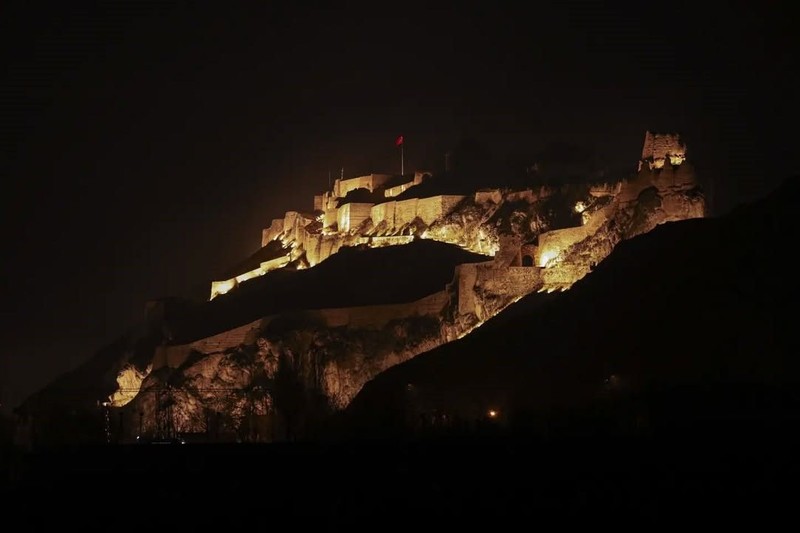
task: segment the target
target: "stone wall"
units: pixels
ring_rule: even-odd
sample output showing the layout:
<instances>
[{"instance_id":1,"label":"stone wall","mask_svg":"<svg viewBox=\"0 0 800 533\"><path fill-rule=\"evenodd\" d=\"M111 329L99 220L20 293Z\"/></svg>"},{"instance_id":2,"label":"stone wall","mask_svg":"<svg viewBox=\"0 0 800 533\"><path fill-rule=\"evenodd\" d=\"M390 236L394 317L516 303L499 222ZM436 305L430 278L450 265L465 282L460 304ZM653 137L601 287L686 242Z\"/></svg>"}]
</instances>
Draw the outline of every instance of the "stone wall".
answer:
<instances>
[{"instance_id":1,"label":"stone wall","mask_svg":"<svg viewBox=\"0 0 800 533\"><path fill-rule=\"evenodd\" d=\"M451 212L455 206L464 199L464 195L442 195L434 197L421 199L417 202L416 215L428 225L445 215Z\"/></svg>"},{"instance_id":2,"label":"stone wall","mask_svg":"<svg viewBox=\"0 0 800 533\"><path fill-rule=\"evenodd\" d=\"M535 203L538 199L537 193L530 189L510 192L505 195L505 200L511 202L525 201L525 202L530 204Z\"/></svg>"},{"instance_id":3,"label":"stone wall","mask_svg":"<svg viewBox=\"0 0 800 533\"><path fill-rule=\"evenodd\" d=\"M338 209L337 219L338 229L339 232L347 232L358 227L365 219L369 218L373 204L367 203L349 203L342 206Z\"/></svg>"},{"instance_id":4,"label":"stone wall","mask_svg":"<svg viewBox=\"0 0 800 533\"><path fill-rule=\"evenodd\" d=\"M376 226L381 222L385 221L391 229L395 227L395 212L397 201L390 201L374 205L371 209L370 216L373 222Z\"/></svg>"},{"instance_id":5,"label":"stone wall","mask_svg":"<svg viewBox=\"0 0 800 533\"><path fill-rule=\"evenodd\" d=\"M561 263L554 267L540 270L545 289L551 290L567 288L590 272L590 268L587 266L573 264Z\"/></svg>"},{"instance_id":6,"label":"stone wall","mask_svg":"<svg viewBox=\"0 0 800 533\"><path fill-rule=\"evenodd\" d=\"M338 252L342 244L342 239L336 234L332 235L312 234L306 233L304 238L303 247L306 253L306 259L311 267L316 265Z\"/></svg>"},{"instance_id":7,"label":"stone wall","mask_svg":"<svg viewBox=\"0 0 800 533\"><path fill-rule=\"evenodd\" d=\"M380 187L392 178L393 176L389 174L372 174L344 180L340 179L335 180L333 191L334 195L339 198L346 196L349 191L362 188L367 189L371 192Z\"/></svg>"},{"instance_id":8,"label":"stone wall","mask_svg":"<svg viewBox=\"0 0 800 533\"><path fill-rule=\"evenodd\" d=\"M450 300L448 294L444 291L439 291L416 301L407 303L316 310L306 312L318 319L328 327L341 327L378 329L384 327L389 321L420 315L439 315Z\"/></svg>"},{"instance_id":9,"label":"stone wall","mask_svg":"<svg viewBox=\"0 0 800 533\"><path fill-rule=\"evenodd\" d=\"M323 228L328 228L332 226L337 223L338 217L338 209L334 208L330 208L325 210L323 218Z\"/></svg>"},{"instance_id":10,"label":"stone wall","mask_svg":"<svg viewBox=\"0 0 800 533\"><path fill-rule=\"evenodd\" d=\"M590 186L589 193L592 197L599 197L614 196L618 195L620 191L622 186L622 182L616 182L614 183L607 183Z\"/></svg>"},{"instance_id":11,"label":"stone wall","mask_svg":"<svg viewBox=\"0 0 800 533\"><path fill-rule=\"evenodd\" d=\"M301 232L305 227L316 219L310 214L305 214L294 211L290 211L285 214L284 221L284 234L287 240L299 240L301 236Z\"/></svg>"},{"instance_id":12,"label":"stone wall","mask_svg":"<svg viewBox=\"0 0 800 533\"><path fill-rule=\"evenodd\" d=\"M270 226L262 230L262 240L261 247L266 246L270 242L275 239L283 233L284 229L284 219L273 219Z\"/></svg>"},{"instance_id":13,"label":"stone wall","mask_svg":"<svg viewBox=\"0 0 800 533\"><path fill-rule=\"evenodd\" d=\"M485 190L480 190L475 192L474 199L476 204L482 205L488 203L501 204L503 197L502 192L498 189L487 189Z\"/></svg>"},{"instance_id":14,"label":"stone wall","mask_svg":"<svg viewBox=\"0 0 800 533\"><path fill-rule=\"evenodd\" d=\"M535 263L536 267L546 267L548 262L556 258L559 254L570 246L585 239L589 234L587 226L580 226L576 227L556 230L544 233L539 236L539 245L536 252Z\"/></svg>"},{"instance_id":15,"label":"stone wall","mask_svg":"<svg viewBox=\"0 0 800 533\"><path fill-rule=\"evenodd\" d=\"M477 268L477 275L476 284L484 290L494 294L506 295L512 298L517 298L538 290L543 284L543 270L538 268L522 267L489 268L485 267Z\"/></svg>"},{"instance_id":16,"label":"stone wall","mask_svg":"<svg viewBox=\"0 0 800 533\"><path fill-rule=\"evenodd\" d=\"M475 312L477 305L476 296L474 292L474 287L476 283L477 277L478 264L474 263L456 265L454 280L457 288L458 300L458 314L463 315L467 315Z\"/></svg>"},{"instance_id":17,"label":"stone wall","mask_svg":"<svg viewBox=\"0 0 800 533\"><path fill-rule=\"evenodd\" d=\"M414 198L397 202L395 207L394 228L398 228L413 221L416 216L418 199Z\"/></svg>"},{"instance_id":18,"label":"stone wall","mask_svg":"<svg viewBox=\"0 0 800 533\"><path fill-rule=\"evenodd\" d=\"M642 162L647 163L647 167L651 169L659 169L670 165L679 165L684 162L686 154L686 146L681 140L679 134L669 133L654 133L647 130L643 145L642 156L640 164L640 169L645 166Z\"/></svg>"},{"instance_id":19,"label":"stone wall","mask_svg":"<svg viewBox=\"0 0 800 533\"><path fill-rule=\"evenodd\" d=\"M369 242L370 246L374 247L391 246L410 244L416 237L412 235L399 235L395 236L376 236L370 237Z\"/></svg>"}]
</instances>

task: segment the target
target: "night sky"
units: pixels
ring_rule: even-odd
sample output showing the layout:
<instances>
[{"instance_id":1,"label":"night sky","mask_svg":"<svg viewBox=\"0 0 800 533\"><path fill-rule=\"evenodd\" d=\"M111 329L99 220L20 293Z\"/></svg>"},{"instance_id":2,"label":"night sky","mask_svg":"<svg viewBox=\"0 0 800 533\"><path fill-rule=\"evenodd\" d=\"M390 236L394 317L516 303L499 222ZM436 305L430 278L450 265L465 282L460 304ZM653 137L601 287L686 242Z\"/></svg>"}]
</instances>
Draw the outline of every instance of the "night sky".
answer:
<instances>
[{"instance_id":1,"label":"night sky","mask_svg":"<svg viewBox=\"0 0 800 533\"><path fill-rule=\"evenodd\" d=\"M147 299L175 295L204 298L215 275L259 248L261 228L288 210L312 210L312 197L326 189L329 175L351 177L372 172L400 172L395 137L405 135L405 171L443 168L445 152L463 138L476 139L498 157L534 153L550 142L565 142L588 149L613 166L636 165L645 131L680 131L711 195L714 215L764 194L797 171L797 62L789 12L782 4L724 3L716 11L704 4L672 2L630 12L606 6L580 9L568 3L523 3L525 10L442 8L434 10L409 2L371 3L369 8L303 10L276 2L169 2L47 3L5 1L0 8L2 71L0 78L0 160L3 182L2 324L0 394L6 410L63 372L76 366L141 319Z\"/></svg>"}]
</instances>

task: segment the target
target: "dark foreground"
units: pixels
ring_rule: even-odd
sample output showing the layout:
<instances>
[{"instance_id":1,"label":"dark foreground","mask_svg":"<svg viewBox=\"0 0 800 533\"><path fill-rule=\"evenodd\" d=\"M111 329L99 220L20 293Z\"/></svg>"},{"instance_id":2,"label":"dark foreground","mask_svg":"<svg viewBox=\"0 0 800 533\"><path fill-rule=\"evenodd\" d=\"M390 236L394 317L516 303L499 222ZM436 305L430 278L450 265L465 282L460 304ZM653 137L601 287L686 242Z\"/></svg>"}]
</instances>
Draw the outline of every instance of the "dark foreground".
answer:
<instances>
[{"instance_id":1,"label":"dark foreground","mask_svg":"<svg viewBox=\"0 0 800 533\"><path fill-rule=\"evenodd\" d=\"M128 530L132 525L193 527L214 524L245 525L264 530L280 527L303 528L311 524L389 530L407 526L424 527L430 524L473 526L480 524L528 529L544 525L578 523L597 526L641 526L700 519L734 524L753 519L763 526L791 516L795 511L800 483L796 443L789 429L749 428L736 432L694 431L665 436L602 437L586 435L547 439L504 434L421 439L402 442L369 441L326 443L293 443L260 445L160 444L67 448L21 454L9 461L2 502L7 516L20 516L28 526L55 524L62 526L96 523Z\"/></svg>"}]
</instances>

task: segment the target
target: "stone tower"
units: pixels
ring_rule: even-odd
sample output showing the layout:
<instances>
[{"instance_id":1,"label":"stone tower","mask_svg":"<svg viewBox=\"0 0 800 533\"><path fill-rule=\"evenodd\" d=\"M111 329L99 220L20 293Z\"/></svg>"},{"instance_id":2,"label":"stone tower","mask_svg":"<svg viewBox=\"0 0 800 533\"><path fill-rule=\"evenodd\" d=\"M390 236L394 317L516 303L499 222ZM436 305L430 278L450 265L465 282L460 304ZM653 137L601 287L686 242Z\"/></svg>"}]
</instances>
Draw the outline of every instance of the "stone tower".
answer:
<instances>
[{"instance_id":1,"label":"stone tower","mask_svg":"<svg viewBox=\"0 0 800 533\"><path fill-rule=\"evenodd\" d=\"M686 155L686 146L681 140L679 134L673 133L655 133L647 131L645 136L642 154L639 164L640 171L646 163L650 169L662 169L667 161L674 166L678 166L684 162Z\"/></svg>"}]
</instances>

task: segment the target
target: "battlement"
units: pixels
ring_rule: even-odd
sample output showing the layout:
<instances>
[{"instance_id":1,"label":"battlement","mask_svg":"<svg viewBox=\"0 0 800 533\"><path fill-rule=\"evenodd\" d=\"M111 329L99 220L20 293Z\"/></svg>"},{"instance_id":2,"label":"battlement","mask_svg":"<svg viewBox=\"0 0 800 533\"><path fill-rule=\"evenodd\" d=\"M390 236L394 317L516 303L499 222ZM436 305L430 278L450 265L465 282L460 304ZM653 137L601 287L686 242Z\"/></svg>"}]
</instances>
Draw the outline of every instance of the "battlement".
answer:
<instances>
[{"instance_id":1,"label":"battlement","mask_svg":"<svg viewBox=\"0 0 800 533\"><path fill-rule=\"evenodd\" d=\"M683 163L686 157L686 146L681 140L679 134L673 133L655 133L647 131L645 135L641 159L639 163L639 170L641 170L644 164L647 164L651 170L663 168L667 160L672 166L677 166Z\"/></svg>"}]
</instances>

